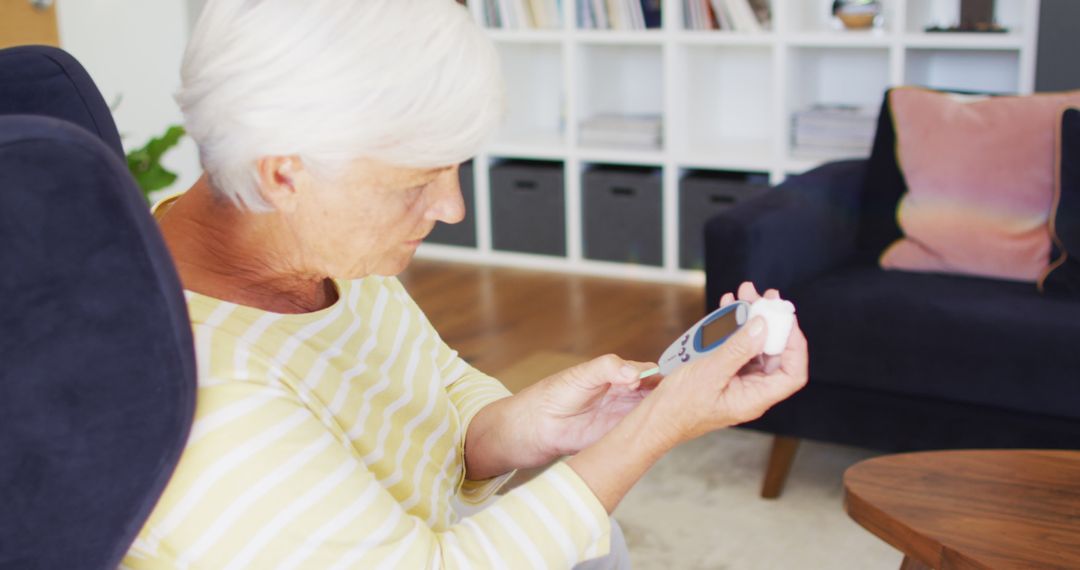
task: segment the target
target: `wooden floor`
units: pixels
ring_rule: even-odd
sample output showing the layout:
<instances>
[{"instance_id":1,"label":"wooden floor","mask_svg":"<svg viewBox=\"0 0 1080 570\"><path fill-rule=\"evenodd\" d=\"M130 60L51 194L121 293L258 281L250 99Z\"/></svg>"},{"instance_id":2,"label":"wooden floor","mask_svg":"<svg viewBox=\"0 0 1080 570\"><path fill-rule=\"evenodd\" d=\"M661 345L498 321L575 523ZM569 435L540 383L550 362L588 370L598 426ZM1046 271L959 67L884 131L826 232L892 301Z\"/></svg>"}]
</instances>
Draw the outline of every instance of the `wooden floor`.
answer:
<instances>
[{"instance_id":1,"label":"wooden floor","mask_svg":"<svg viewBox=\"0 0 1080 570\"><path fill-rule=\"evenodd\" d=\"M426 260L415 260L400 278L446 342L479 370L496 375L538 355L562 355L562 360L584 360L610 352L632 360L655 361L672 340L704 315L704 289L700 286L673 285Z\"/></svg>"}]
</instances>

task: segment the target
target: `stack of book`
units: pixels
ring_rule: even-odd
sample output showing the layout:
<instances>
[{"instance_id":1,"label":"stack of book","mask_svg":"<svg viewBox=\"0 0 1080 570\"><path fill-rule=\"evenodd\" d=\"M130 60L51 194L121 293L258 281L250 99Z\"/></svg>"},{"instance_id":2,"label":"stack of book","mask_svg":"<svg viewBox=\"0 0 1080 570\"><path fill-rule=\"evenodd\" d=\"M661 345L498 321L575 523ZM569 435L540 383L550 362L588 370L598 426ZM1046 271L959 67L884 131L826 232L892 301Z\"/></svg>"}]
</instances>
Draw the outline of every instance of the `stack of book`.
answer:
<instances>
[{"instance_id":1,"label":"stack of book","mask_svg":"<svg viewBox=\"0 0 1080 570\"><path fill-rule=\"evenodd\" d=\"M556 29L561 27L561 8L562 0L483 0L484 15L487 26L491 28L520 29Z\"/></svg>"},{"instance_id":2,"label":"stack of book","mask_svg":"<svg viewBox=\"0 0 1080 570\"><path fill-rule=\"evenodd\" d=\"M771 9L770 0L684 0L685 28L692 30L716 30L740 32L761 32L771 28Z\"/></svg>"},{"instance_id":3,"label":"stack of book","mask_svg":"<svg viewBox=\"0 0 1080 570\"><path fill-rule=\"evenodd\" d=\"M817 104L806 110L795 113L793 117L792 142L795 151L811 153L826 152L850 152L854 154L868 154L872 145L876 129L878 110L874 107Z\"/></svg>"},{"instance_id":4,"label":"stack of book","mask_svg":"<svg viewBox=\"0 0 1080 570\"><path fill-rule=\"evenodd\" d=\"M582 146L603 147L620 147L640 149L660 149L663 138L663 119L658 115L636 115L600 114L581 121L579 131L579 142Z\"/></svg>"},{"instance_id":5,"label":"stack of book","mask_svg":"<svg viewBox=\"0 0 1080 570\"><path fill-rule=\"evenodd\" d=\"M587 29L640 30L660 28L662 23L661 12L661 0L577 0L577 6L580 28Z\"/></svg>"}]
</instances>

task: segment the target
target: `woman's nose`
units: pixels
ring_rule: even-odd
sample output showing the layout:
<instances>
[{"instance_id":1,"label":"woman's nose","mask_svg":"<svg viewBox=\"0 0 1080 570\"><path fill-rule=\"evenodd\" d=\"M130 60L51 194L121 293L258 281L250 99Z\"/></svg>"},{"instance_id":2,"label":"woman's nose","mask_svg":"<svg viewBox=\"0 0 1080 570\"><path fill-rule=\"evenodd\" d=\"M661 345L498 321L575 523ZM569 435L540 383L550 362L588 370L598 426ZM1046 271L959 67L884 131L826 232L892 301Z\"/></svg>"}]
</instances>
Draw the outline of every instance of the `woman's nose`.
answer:
<instances>
[{"instance_id":1,"label":"woman's nose","mask_svg":"<svg viewBox=\"0 0 1080 570\"><path fill-rule=\"evenodd\" d=\"M433 220L454 224L463 221L465 214L465 208L460 186L458 166L441 173L432 190L434 194L428 210L428 217Z\"/></svg>"}]
</instances>

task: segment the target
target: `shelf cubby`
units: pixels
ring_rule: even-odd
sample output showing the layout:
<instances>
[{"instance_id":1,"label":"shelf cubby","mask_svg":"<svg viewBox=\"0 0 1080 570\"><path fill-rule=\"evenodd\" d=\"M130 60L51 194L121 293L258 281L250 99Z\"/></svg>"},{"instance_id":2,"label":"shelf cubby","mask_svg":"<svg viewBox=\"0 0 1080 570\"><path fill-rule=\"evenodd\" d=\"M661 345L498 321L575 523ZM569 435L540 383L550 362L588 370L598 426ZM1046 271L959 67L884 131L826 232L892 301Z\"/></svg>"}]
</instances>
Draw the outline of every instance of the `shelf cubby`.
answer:
<instances>
[{"instance_id":1,"label":"shelf cubby","mask_svg":"<svg viewBox=\"0 0 1080 570\"><path fill-rule=\"evenodd\" d=\"M506 90L506 116L494 140L496 145L507 146L531 147L540 150L564 147L566 143L565 107L566 89L563 79L563 48L562 44L499 42L497 46L502 64Z\"/></svg>"},{"instance_id":2,"label":"shelf cubby","mask_svg":"<svg viewBox=\"0 0 1080 570\"><path fill-rule=\"evenodd\" d=\"M578 46L578 91L577 107L578 129L583 121L602 115L623 116L657 116L664 120L664 77L663 52L660 47L636 45L589 45ZM584 149L623 149L636 152L660 151L663 147L649 144L622 143L598 144L579 141L579 146Z\"/></svg>"},{"instance_id":3,"label":"shelf cubby","mask_svg":"<svg viewBox=\"0 0 1080 570\"><path fill-rule=\"evenodd\" d=\"M844 47L800 47L789 49L789 62L788 94L792 112L811 107L816 104L836 104L865 106L879 103L885 90L890 86L890 54L887 48L867 48L859 49Z\"/></svg>"},{"instance_id":4,"label":"shelf cubby","mask_svg":"<svg viewBox=\"0 0 1080 570\"><path fill-rule=\"evenodd\" d=\"M1015 50L971 50L949 49L920 49L909 49L906 58L906 83L945 90L980 92L999 94L1014 94L1019 92L1018 73L1020 62L1019 53ZM1002 70L1010 70L1010 73L1002 73Z\"/></svg>"},{"instance_id":5,"label":"shelf cubby","mask_svg":"<svg viewBox=\"0 0 1080 570\"><path fill-rule=\"evenodd\" d=\"M672 113L673 131L681 134L672 144L672 151L696 163L734 166L745 165L767 170L771 159L774 136L773 120L775 110L773 69L771 65L774 47L766 46L724 46L690 45L681 47L674 74L681 76L674 80L683 85L694 85L695 89L682 91Z\"/></svg>"}]
</instances>

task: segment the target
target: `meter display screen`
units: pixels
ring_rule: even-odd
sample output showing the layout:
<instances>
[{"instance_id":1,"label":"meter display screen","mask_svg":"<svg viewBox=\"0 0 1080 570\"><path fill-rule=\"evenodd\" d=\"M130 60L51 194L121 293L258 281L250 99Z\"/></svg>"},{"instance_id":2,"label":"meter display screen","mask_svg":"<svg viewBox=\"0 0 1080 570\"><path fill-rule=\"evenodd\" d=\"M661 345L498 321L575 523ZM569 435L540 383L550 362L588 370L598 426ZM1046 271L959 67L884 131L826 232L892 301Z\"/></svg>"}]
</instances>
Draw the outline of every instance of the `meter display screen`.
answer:
<instances>
[{"instance_id":1,"label":"meter display screen","mask_svg":"<svg viewBox=\"0 0 1080 570\"><path fill-rule=\"evenodd\" d=\"M737 311L731 310L715 320L703 325L701 331L702 347L707 350L715 344L719 342L737 330L738 326Z\"/></svg>"}]
</instances>

